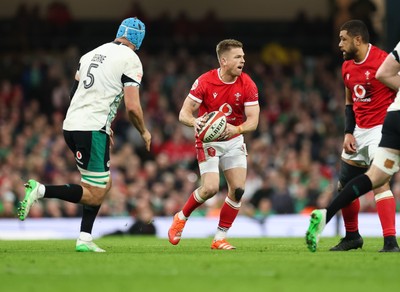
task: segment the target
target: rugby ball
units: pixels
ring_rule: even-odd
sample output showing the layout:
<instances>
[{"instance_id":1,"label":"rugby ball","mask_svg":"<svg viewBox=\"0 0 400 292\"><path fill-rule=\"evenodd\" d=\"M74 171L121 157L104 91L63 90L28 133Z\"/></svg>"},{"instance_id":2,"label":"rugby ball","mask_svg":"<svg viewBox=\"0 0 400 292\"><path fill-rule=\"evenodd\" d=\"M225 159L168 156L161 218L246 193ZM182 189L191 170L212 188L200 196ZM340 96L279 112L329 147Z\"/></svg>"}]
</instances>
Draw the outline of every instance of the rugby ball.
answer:
<instances>
[{"instance_id":1,"label":"rugby ball","mask_svg":"<svg viewBox=\"0 0 400 292\"><path fill-rule=\"evenodd\" d=\"M211 142L217 140L225 130L227 122L225 114L219 111L214 111L207 114L208 118L203 127L199 130L198 135L199 139L203 141L204 142Z\"/></svg>"}]
</instances>

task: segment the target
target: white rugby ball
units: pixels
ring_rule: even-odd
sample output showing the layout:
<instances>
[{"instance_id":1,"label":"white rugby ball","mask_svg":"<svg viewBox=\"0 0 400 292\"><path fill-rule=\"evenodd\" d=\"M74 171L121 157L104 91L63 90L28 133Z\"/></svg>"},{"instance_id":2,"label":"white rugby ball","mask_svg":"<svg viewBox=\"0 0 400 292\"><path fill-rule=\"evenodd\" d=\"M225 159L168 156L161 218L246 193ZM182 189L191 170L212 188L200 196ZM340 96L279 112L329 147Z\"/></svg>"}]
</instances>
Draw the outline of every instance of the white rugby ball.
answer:
<instances>
[{"instance_id":1,"label":"white rugby ball","mask_svg":"<svg viewBox=\"0 0 400 292\"><path fill-rule=\"evenodd\" d=\"M208 119L205 123L205 124L198 133L199 139L203 141L204 142L211 142L217 140L225 130L227 123L226 117L225 114L219 111L215 111L208 113Z\"/></svg>"}]
</instances>

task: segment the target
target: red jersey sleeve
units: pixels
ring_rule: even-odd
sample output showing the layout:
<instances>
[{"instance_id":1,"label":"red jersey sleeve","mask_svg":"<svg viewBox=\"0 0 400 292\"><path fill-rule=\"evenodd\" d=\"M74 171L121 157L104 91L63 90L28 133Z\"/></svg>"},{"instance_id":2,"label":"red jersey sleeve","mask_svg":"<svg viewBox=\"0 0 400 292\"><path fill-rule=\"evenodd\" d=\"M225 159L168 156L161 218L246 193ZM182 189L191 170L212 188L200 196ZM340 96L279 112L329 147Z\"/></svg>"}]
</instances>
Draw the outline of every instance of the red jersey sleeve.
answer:
<instances>
[{"instance_id":1,"label":"red jersey sleeve","mask_svg":"<svg viewBox=\"0 0 400 292\"><path fill-rule=\"evenodd\" d=\"M200 81L202 81L202 76L200 76L200 77L196 79L191 88L189 93L189 97L199 103L202 103L204 98L205 92L204 83Z\"/></svg>"},{"instance_id":2,"label":"red jersey sleeve","mask_svg":"<svg viewBox=\"0 0 400 292\"><path fill-rule=\"evenodd\" d=\"M246 93L247 93L244 100L244 106L258 105L258 89L256 85L252 79L247 75L245 79L246 87Z\"/></svg>"}]
</instances>

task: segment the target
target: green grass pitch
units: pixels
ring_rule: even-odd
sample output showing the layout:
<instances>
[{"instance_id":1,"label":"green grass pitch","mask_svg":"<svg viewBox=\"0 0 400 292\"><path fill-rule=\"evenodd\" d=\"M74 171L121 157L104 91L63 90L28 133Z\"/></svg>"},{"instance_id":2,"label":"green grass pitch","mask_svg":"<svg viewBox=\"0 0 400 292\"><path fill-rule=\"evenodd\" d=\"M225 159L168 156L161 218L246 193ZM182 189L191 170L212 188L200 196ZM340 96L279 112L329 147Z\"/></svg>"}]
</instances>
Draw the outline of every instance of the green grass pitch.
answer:
<instances>
[{"instance_id":1,"label":"green grass pitch","mask_svg":"<svg viewBox=\"0 0 400 292\"><path fill-rule=\"evenodd\" d=\"M400 264L400 253L378 253L383 244L383 238L364 238L364 249L346 252L332 252L326 251L337 242L339 238L322 238L317 253L312 253L307 250L303 238L230 238L230 243L236 246L236 251L218 251L210 250L211 238L201 239L182 239L178 246L171 246L167 240L153 237L126 237L103 237L95 242L106 249L107 253L78 253L74 251L75 240L5 241L0 241L0 292L29 292L122 291L185 291L189 292L222 291L292 291L395 291L399 290Z\"/></svg>"}]
</instances>

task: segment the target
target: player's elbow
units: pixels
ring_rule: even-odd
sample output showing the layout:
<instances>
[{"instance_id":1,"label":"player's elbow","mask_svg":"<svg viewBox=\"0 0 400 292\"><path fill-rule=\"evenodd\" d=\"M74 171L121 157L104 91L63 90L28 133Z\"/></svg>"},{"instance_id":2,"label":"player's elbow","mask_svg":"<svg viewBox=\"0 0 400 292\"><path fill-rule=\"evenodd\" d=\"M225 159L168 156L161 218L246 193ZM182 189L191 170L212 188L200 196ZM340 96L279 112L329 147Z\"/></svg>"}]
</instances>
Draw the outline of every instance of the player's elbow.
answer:
<instances>
[{"instance_id":1,"label":"player's elbow","mask_svg":"<svg viewBox=\"0 0 400 292\"><path fill-rule=\"evenodd\" d=\"M377 71L375 76L377 80L379 80L381 82L383 81L385 77L384 77L385 75L383 71L383 70L378 69L378 71Z\"/></svg>"},{"instance_id":2,"label":"player's elbow","mask_svg":"<svg viewBox=\"0 0 400 292\"><path fill-rule=\"evenodd\" d=\"M184 124L187 124L187 113L185 111L181 110L179 113L178 119L179 121L180 122Z\"/></svg>"},{"instance_id":3,"label":"player's elbow","mask_svg":"<svg viewBox=\"0 0 400 292\"><path fill-rule=\"evenodd\" d=\"M129 117L134 117L136 118L140 116L140 109L137 107L128 107L127 106L126 111Z\"/></svg>"},{"instance_id":4,"label":"player's elbow","mask_svg":"<svg viewBox=\"0 0 400 292\"><path fill-rule=\"evenodd\" d=\"M136 111L134 107L126 107L126 113L129 115L136 115Z\"/></svg>"},{"instance_id":5,"label":"player's elbow","mask_svg":"<svg viewBox=\"0 0 400 292\"><path fill-rule=\"evenodd\" d=\"M183 118L183 114L181 110L179 113L178 119L180 123L181 122L182 124Z\"/></svg>"},{"instance_id":6,"label":"player's elbow","mask_svg":"<svg viewBox=\"0 0 400 292\"><path fill-rule=\"evenodd\" d=\"M385 83L386 80L391 77L391 74L384 69L385 68L380 67L377 71L375 77L378 80L383 83Z\"/></svg>"}]
</instances>

